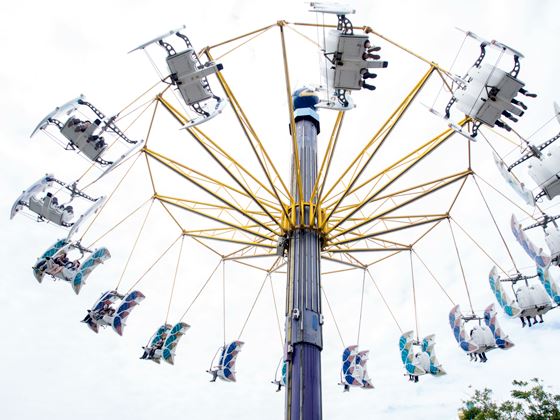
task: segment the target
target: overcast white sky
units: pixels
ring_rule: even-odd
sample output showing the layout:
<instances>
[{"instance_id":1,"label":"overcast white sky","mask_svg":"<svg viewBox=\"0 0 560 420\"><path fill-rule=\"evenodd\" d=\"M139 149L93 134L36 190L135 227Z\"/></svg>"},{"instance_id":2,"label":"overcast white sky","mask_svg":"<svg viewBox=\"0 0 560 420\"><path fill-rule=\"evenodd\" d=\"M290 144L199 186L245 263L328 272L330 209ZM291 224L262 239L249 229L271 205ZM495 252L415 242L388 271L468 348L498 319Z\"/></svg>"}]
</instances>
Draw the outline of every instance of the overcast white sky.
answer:
<instances>
[{"instance_id":1,"label":"overcast white sky","mask_svg":"<svg viewBox=\"0 0 560 420\"><path fill-rule=\"evenodd\" d=\"M37 224L24 217L8 220L9 209L19 193L47 171L69 180L84 168L84 161L57 147L42 134L29 141L29 134L41 118L54 107L82 93L108 114L117 111L158 79L143 54L126 55L127 51L148 39L184 23L195 47L202 47L281 20L316 22L303 2L212 1L200 2L104 1L91 2L3 2L0 6L3 64L0 68L2 95L0 101L2 150L0 224L4 239L0 248L3 270L0 279L0 330L4 340L0 348L0 416L4 419L62 418L71 419L182 417L203 418L282 419L284 398L270 383L282 352L268 284L242 337L247 344L238 360L238 384L208 383L207 368L222 339L220 281L215 278L185 320L193 326L178 347L175 367L138 361L142 346L164 319L176 255L176 249L139 287L148 297L132 315L122 338L107 329L95 335L79 322L101 292L116 286L141 220L140 214L104 242L114 257L95 272L77 298L66 284L46 282L38 286L30 270L37 256L64 234L54 227ZM491 351L488 364L471 364L454 341L447 319L450 303L419 267L420 334L436 333L436 353L449 374L441 378L422 378L420 384L413 385L404 378L397 345L399 332L370 283L366 288L361 347L371 349L370 374L377 389L343 394L337 384L342 346L325 307L325 348L323 352L323 398L325 418L453 418L470 385L495 389L499 398L506 396L512 379L542 378L558 392L556 345L560 326L560 315L556 309L546 316L546 323L531 330L522 330L517 320L499 320L516 345L510 352ZM550 0L409 1L384 2L356 1L355 25L365 25L448 68L464 37L453 27L461 27L512 46L525 54L520 78L540 97L527 103L531 108L517 126L521 133L530 135L552 117L552 102L560 99L558 50L560 3ZM250 116L261 133L269 133L267 147L286 152L287 128L283 79L278 77L278 38L269 34L263 41L224 59L225 71L229 71L242 102L253 107ZM394 94L413 85L421 73L406 73L414 68L405 54L381 41L383 58L393 63L378 77L373 122L380 120L401 97ZM170 317L175 322L218 261L215 256L188 239ZM236 339L264 274L227 264L228 339ZM361 272L323 278L346 345L355 341ZM405 331L414 327L408 269L407 255L373 272ZM441 230L419 248L456 302L467 308L464 287L450 245L448 231ZM150 261L179 233L170 221L156 210L132 269L122 280L128 289ZM457 219L471 224L502 264L509 262L472 187L457 212ZM486 278L491 264L466 241L463 246L475 310L494 302ZM146 171L137 167L123 186L127 192L110 211L116 221L150 194ZM488 148L480 141L473 150L480 172L516 200L492 167ZM418 106L418 117L404 136L429 138L433 131L422 132L427 122L446 127ZM507 225L513 207L495 196L490 199L509 242L514 242ZM339 149L339 159L349 160L353 138L360 138L363 119L348 124L347 146ZM303 45L309 44L290 33L292 59L317 63L304 55ZM216 133L227 135L232 116L227 110L212 126ZM282 313L284 276L273 276L276 298ZM308 69L293 70L293 87L308 82ZM515 243L511 249L521 268L531 263ZM533 139L540 142L559 130L553 122ZM93 189L92 194L105 194L121 173ZM179 135L174 128L161 129L171 148ZM465 63L476 59L476 43L470 44ZM234 145L234 137L225 136L222 144ZM288 160L278 163L287 175ZM438 163L457 156L449 153ZM326 134L319 138L320 145L327 142Z\"/></svg>"}]
</instances>

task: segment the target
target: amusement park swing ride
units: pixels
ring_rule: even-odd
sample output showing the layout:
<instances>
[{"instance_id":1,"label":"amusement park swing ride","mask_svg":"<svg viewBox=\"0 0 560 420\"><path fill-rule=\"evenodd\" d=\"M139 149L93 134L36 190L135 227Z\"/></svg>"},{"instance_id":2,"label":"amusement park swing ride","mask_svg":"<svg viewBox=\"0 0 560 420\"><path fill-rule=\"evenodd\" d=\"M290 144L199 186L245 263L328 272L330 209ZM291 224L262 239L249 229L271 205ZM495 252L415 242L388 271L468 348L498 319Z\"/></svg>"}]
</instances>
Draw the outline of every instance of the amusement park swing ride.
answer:
<instances>
[{"instance_id":1,"label":"amusement park swing ride","mask_svg":"<svg viewBox=\"0 0 560 420\"><path fill-rule=\"evenodd\" d=\"M150 297L141 291L141 282L171 249L179 249L166 317L142 348L141 359L172 364L189 349L178 346L182 336L190 334L187 316L192 305L227 260L266 273L243 327L242 333L265 284L274 277L285 279L286 299L282 355L273 381L278 391L285 387L285 412L288 419L322 419L321 355L326 311L338 325L322 282L322 276L335 276L342 270L361 274L360 328L366 282L375 286L401 333L395 338L405 374L414 383L422 376L445 376L446 370L436 356L434 334L419 336L416 297L415 265L425 269L450 302L449 322L455 341L472 361L487 362L487 351L514 347L503 318L518 318L527 327L543 322L543 316L560 305L560 285L550 271L560 264L560 215L547 215L542 205L560 194L560 167L559 134L537 145L523 137L516 125L538 95L527 89L520 77L523 54L503 43L465 31L465 41L480 48L460 76L401 46L367 26L355 26L350 18L356 11L340 4L310 3L317 23L278 22L197 51L182 26L140 45L130 53L145 52L161 79L114 116L108 116L82 95L53 109L37 126L31 135L50 137L74 157L82 156L88 169L75 181L65 182L48 173L22 192L12 207L11 218L21 214L59 227L66 235L39 256L32 269L39 284L49 278L69 283L77 295L83 287L95 287L96 267L112 262L108 246L94 246L134 214L145 213L124 268L125 272L147 225L153 208L158 205L180 233L127 291L119 290L123 276L111 290L104 290L81 320L95 333L107 326L122 336L138 305L148 305ZM228 68L227 58L261 37L275 32L279 40L287 112L281 117L287 121L285 137L291 146L289 180L266 140L277 135L259 131L234 90L236 72ZM390 116L375 128L361 122L368 138L347 164L336 160L340 149L354 147L358 139L345 137L345 121L351 121L353 113L368 116L366 103L378 101L376 89L392 73L391 54L407 55L425 68L393 110L381 109ZM189 238L221 258L182 316L170 324L168 317L185 240ZM410 273L402 276L411 281L416 325L402 329L374 276L376 265L400 254L409 255ZM419 253L417 245L441 228L449 230L451 257L458 263L469 306L466 312L454 302ZM466 183L476 186L499 242L511 259L509 268L487 251L453 216ZM145 162L152 191L139 206L95 240L90 232L98 229L111 202L132 168ZM474 310L457 232L470 240L487 257L489 294L484 311ZM356 344L343 345L339 382L342 390L375 388L375 373L368 364L370 350L359 347L359 332ZM420 141L399 129L430 83L442 86L432 106L422 112L445 128ZM289 61L287 33L305 40L320 58L315 70L320 75L318 84L292 85L292 70L298 66ZM211 381L237 382L236 364L246 343L239 337L228 342L225 338L207 368ZM492 149L496 170L519 196L518 204L473 169L471 149L488 146ZM517 211L511 217L511 233L502 230L481 186L496 193ZM177 124L173 136L190 140L188 153L176 153L168 137L156 134L162 120ZM520 245L533 262L532 268L518 267L509 249ZM115 188L96 198L88 193L92 186L101 187L124 171ZM449 163L440 152L451 144L460 145L461 155ZM223 121L236 127L223 139L214 136ZM541 227L547 250L528 237ZM504 155L500 141L516 148ZM143 138L138 138L136 126L147 127ZM510 154L521 150L521 154L512 160ZM556 105L554 115L559 119L560 109Z\"/></svg>"}]
</instances>

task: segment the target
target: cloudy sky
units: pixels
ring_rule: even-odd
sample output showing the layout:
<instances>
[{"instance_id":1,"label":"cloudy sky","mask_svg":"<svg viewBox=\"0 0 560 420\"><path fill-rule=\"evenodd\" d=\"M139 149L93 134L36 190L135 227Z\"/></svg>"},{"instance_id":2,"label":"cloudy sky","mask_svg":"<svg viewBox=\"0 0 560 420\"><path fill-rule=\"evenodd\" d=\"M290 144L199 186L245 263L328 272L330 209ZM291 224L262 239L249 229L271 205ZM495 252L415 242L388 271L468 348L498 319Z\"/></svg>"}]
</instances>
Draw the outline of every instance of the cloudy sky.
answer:
<instances>
[{"instance_id":1,"label":"cloudy sky","mask_svg":"<svg viewBox=\"0 0 560 420\"><path fill-rule=\"evenodd\" d=\"M82 159L56 146L43 132L30 140L29 133L48 111L82 92L107 114L116 113L158 80L144 53L126 54L133 47L182 23L196 48L204 47L277 21L316 22L303 2L209 1L196 3L136 1L104 2L43 2L1 3L0 16L4 62L0 68L3 156L0 172L3 201L1 227L6 239L1 244L3 272L0 283L1 374L0 413L6 419L62 418L69 419L185 417L212 419L232 416L245 419L282 418L284 397L270 384L282 352L274 308L275 301L282 316L284 274L275 274L265 286L241 338L247 343L238 361L238 384L209 383L205 371L223 340L221 272L211 281L184 319L193 326L178 347L175 367L138 361L142 346L165 318L178 251L176 246L138 286L148 297L131 317L122 338L107 329L95 335L79 322L102 291L113 288L122 276L122 290L126 291L179 233L174 223L155 204L129 270L121 275L147 207L143 209L102 241L114 257L94 273L78 297L62 282L37 284L30 270L37 256L64 233L56 228L19 216L9 222L8 211L19 193L48 171L71 181L88 166ZM325 418L339 419L351 415L382 418L452 418L471 387L492 387L500 399L506 397L512 379L540 377L559 392L555 350L560 319L557 309L546 316L546 323L524 331L517 320L499 319L517 346L507 352L492 351L487 364L473 364L457 347L446 320L451 303L422 268L417 264L419 335L436 334L436 353L449 374L441 378L424 378L415 386L404 378L397 345L400 332L371 283L366 283L360 346L372 350L369 368L376 390L342 393L338 383L342 345L329 312L325 309L325 347L323 351L323 398ZM528 137L553 117L552 102L560 100L558 48L560 3L552 0L434 1L353 2L358 12L352 19L355 25L365 25L448 69L465 37L454 27L469 29L486 38L500 40L525 54L520 77L538 96L516 128ZM224 72L279 165L279 169L287 178L289 166L286 108L277 27L268 34L223 57ZM378 76L376 96L356 95L361 104L345 128L345 146L338 149L340 162L346 162L425 70L425 66L381 40L383 58L392 64ZM219 261L212 252L186 239L169 320L177 322ZM226 266L226 339L237 339L265 274L229 262ZM371 269L403 330L415 328L407 254ZM355 343L362 278L359 272L325 276L323 282L346 345ZM468 308L466 292L445 225L422 243L418 250L456 303ZM143 159L131 171L109 208L87 238L92 241L148 198L152 191ZM513 268L473 185L468 185L455 215L507 269ZM481 310L494 300L485 278L492 263L463 236L458 235L474 309ZM288 37L293 87L317 78L316 59L308 41L291 32ZM513 206L488 189L484 190L519 266L531 270L531 264L507 229ZM196 161L199 152L179 142L184 137L166 117L158 116L157 146ZM418 103L415 116L399 137L427 139L445 126ZM482 141L473 145L474 169L519 203L491 165L490 148ZM234 122L231 110L208 126L224 146L234 148L236 138L227 125ZM88 190L94 195L109 194L127 168L120 168L112 176ZM461 74L477 55L477 43L465 43L455 71ZM434 165L447 165L464 157L464 147L433 158ZM530 138L537 143L557 133L558 125L554 120ZM161 174L161 190L183 193L183 187ZM440 85L431 85L419 100L431 106ZM146 136L146 117L131 129L131 135ZM506 154L512 148L502 141L495 146ZM329 138L327 129L318 139L323 148ZM333 119L322 111L325 128ZM313 29L304 33L313 40L318 35ZM534 241L543 241L539 232L532 232ZM153 58L163 64L156 48ZM400 155L397 147L388 152Z\"/></svg>"}]
</instances>

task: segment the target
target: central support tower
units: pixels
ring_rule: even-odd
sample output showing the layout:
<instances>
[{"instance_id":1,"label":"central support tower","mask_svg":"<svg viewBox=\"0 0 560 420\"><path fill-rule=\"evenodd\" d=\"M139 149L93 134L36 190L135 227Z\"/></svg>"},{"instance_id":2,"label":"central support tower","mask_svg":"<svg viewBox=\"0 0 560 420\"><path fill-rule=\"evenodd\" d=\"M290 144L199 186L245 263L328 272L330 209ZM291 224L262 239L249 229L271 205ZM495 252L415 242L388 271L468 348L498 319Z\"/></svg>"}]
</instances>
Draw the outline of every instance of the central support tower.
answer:
<instances>
[{"instance_id":1,"label":"central support tower","mask_svg":"<svg viewBox=\"0 0 560 420\"><path fill-rule=\"evenodd\" d=\"M320 129L319 120L315 107L319 100L317 96L304 89L294 92L293 98L295 127L297 140L297 153L292 160L291 191L295 202L290 214L294 227L288 234L288 275L286 299L286 360L287 364L286 385L286 420L318 420L322 418L321 383L321 369L322 331L323 317L321 312L320 265L321 239L318 227L318 215L316 198L311 197L317 176L317 135ZM298 159L301 178L301 197L297 179L296 155Z\"/></svg>"}]
</instances>

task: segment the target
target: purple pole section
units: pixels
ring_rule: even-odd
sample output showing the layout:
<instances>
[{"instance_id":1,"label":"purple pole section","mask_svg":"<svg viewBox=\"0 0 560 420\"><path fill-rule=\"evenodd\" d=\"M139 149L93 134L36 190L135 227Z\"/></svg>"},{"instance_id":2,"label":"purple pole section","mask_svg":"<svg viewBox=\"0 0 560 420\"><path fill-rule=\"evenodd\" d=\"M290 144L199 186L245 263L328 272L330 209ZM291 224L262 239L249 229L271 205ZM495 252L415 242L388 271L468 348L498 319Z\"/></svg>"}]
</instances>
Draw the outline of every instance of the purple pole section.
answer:
<instances>
[{"instance_id":1,"label":"purple pole section","mask_svg":"<svg viewBox=\"0 0 560 420\"><path fill-rule=\"evenodd\" d=\"M286 385L286 403L285 416L286 420L322 420L321 376L322 325L320 278L320 237L317 220L310 220L311 214L318 214L310 209L311 194L317 177L317 135L320 128L318 115L314 108L319 99L302 89L294 93L294 113L300 171L302 182L303 210L298 206L290 210L296 213L296 227L287 234L288 244L288 268L286 314L286 360L287 364ZM295 164L292 164L291 192L297 204L301 200L297 182Z\"/></svg>"},{"instance_id":2,"label":"purple pole section","mask_svg":"<svg viewBox=\"0 0 560 420\"><path fill-rule=\"evenodd\" d=\"M293 376L292 389L298 391L292 393L291 419L322 419L321 380L321 350L315 346L303 342L301 345L295 345L292 357L292 374ZM294 372L301 372L301 374L294 374Z\"/></svg>"}]
</instances>

